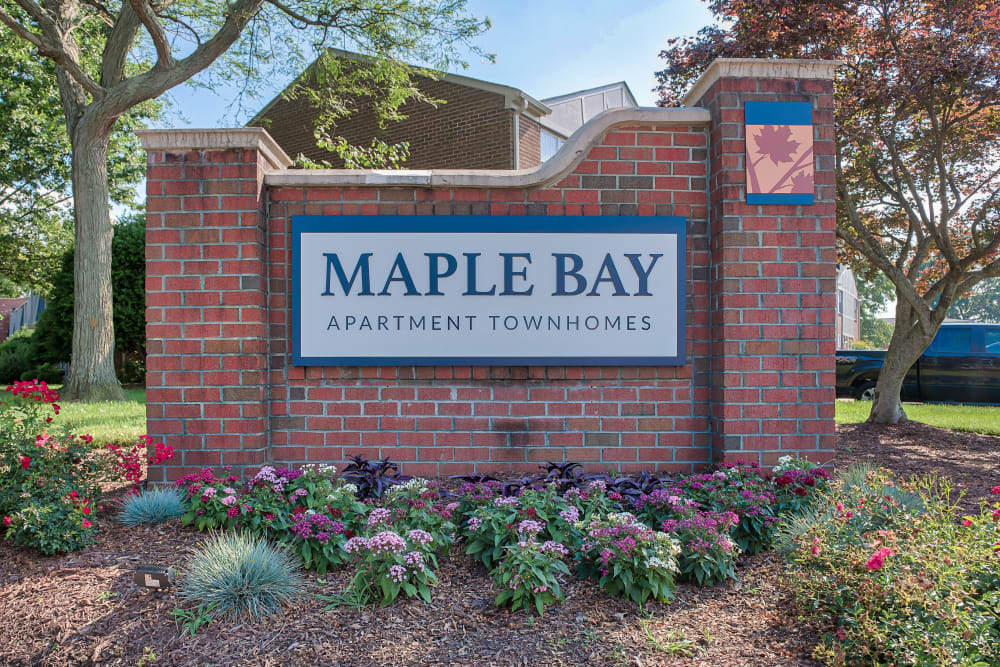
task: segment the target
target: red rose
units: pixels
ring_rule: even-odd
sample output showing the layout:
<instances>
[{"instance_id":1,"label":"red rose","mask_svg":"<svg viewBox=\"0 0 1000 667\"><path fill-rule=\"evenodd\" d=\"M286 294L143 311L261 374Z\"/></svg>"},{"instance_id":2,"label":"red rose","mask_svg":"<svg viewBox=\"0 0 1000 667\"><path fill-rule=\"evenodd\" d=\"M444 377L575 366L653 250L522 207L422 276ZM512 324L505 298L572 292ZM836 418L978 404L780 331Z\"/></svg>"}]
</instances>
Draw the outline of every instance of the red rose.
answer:
<instances>
[{"instance_id":1,"label":"red rose","mask_svg":"<svg viewBox=\"0 0 1000 667\"><path fill-rule=\"evenodd\" d=\"M962 525L966 527L970 527L973 525L971 520L967 519L966 519L962 521Z\"/></svg>"},{"instance_id":2,"label":"red rose","mask_svg":"<svg viewBox=\"0 0 1000 667\"><path fill-rule=\"evenodd\" d=\"M4 518L3 516L2 522L4 526L10 526L11 524L11 519L9 516L5 516Z\"/></svg>"},{"instance_id":3,"label":"red rose","mask_svg":"<svg viewBox=\"0 0 1000 667\"><path fill-rule=\"evenodd\" d=\"M992 494L995 494L1000 495L1000 485L999 485L992 488Z\"/></svg>"},{"instance_id":4,"label":"red rose","mask_svg":"<svg viewBox=\"0 0 1000 667\"><path fill-rule=\"evenodd\" d=\"M84 506L81 511L85 516L89 515L91 511L90 507Z\"/></svg>"},{"instance_id":5,"label":"red rose","mask_svg":"<svg viewBox=\"0 0 1000 667\"><path fill-rule=\"evenodd\" d=\"M26 456L22 456L20 460L20 465L22 469L28 469L30 466L31 458Z\"/></svg>"},{"instance_id":6,"label":"red rose","mask_svg":"<svg viewBox=\"0 0 1000 667\"><path fill-rule=\"evenodd\" d=\"M89 529L92 525L90 521L86 519L83 519L82 523L82 527L85 529Z\"/></svg>"}]
</instances>

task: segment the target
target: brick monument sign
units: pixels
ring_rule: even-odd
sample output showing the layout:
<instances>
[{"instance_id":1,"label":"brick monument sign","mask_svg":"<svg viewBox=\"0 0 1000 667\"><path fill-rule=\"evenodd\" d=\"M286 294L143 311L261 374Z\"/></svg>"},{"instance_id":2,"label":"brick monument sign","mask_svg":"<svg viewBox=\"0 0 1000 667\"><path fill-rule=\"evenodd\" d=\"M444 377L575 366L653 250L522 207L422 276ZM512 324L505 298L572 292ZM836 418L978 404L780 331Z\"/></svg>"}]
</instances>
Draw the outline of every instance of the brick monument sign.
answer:
<instances>
[{"instance_id":1,"label":"brick monument sign","mask_svg":"<svg viewBox=\"0 0 1000 667\"><path fill-rule=\"evenodd\" d=\"M393 458L408 475L535 470L543 460L579 460L592 469L691 471L721 460L747 459L770 465L789 452L826 463L834 448L835 208L832 61L724 59L714 62L678 109L611 109L585 124L551 160L534 169L515 171L451 170L409 171L291 170L290 160L263 129L140 131L147 154L147 430L180 455L149 472L151 481L173 480L203 466L342 462L349 453Z\"/></svg>"}]
</instances>

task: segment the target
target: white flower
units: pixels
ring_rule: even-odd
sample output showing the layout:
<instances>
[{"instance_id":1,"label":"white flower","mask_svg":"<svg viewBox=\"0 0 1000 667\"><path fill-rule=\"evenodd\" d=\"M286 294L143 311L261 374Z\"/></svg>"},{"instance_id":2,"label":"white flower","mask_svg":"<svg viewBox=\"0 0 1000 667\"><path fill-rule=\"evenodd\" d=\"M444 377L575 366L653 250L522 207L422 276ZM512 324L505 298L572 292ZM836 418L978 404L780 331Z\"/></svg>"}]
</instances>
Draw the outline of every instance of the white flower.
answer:
<instances>
[{"instance_id":1,"label":"white flower","mask_svg":"<svg viewBox=\"0 0 1000 667\"><path fill-rule=\"evenodd\" d=\"M795 467L796 458L790 455L779 457L777 465L773 469L774 472L779 473Z\"/></svg>"},{"instance_id":2,"label":"white flower","mask_svg":"<svg viewBox=\"0 0 1000 667\"><path fill-rule=\"evenodd\" d=\"M608 515L607 519L610 523L618 525L642 525L634 515L628 512L622 512L620 513L612 513Z\"/></svg>"}]
</instances>

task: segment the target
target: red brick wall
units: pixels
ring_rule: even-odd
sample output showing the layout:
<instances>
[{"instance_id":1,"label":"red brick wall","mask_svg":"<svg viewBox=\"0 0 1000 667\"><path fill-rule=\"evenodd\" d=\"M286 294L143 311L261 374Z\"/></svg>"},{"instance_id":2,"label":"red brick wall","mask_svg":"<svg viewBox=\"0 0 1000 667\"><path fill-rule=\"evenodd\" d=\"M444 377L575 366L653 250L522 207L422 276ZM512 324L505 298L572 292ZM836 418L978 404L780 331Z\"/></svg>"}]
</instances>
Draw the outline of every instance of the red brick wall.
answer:
<instances>
[{"instance_id":1,"label":"red brick wall","mask_svg":"<svg viewBox=\"0 0 1000 667\"><path fill-rule=\"evenodd\" d=\"M349 452L394 457L409 474L448 474L466 470L529 470L545 459L587 460L593 468L691 470L710 461L709 421L708 252L705 187L707 136L703 127L652 125L620 128L608 133L571 174L550 188L521 190L386 188L285 188L270 191L267 224L268 267L258 265L263 219L256 196L205 195L226 183L220 174L241 174L239 189L248 193L261 186L253 156L247 152L151 153L148 185L149 431L182 453L165 474L172 479L199 466L215 464L253 465L260 462L261 392L269 393L270 460L288 463L343 460ZM655 368L621 367L515 367L347 368L289 367L290 216L301 213L335 215L674 215L688 217L688 366ZM256 271L267 272L269 337L261 329L263 291ZM257 388L265 366L269 371L268 388Z\"/></svg>"},{"instance_id":2,"label":"red brick wall","mask_svg":"<svg viewBox=\"0 0 1000 667\"><path fill-rule=\"evenodd\" d=\"M523 169L536 167L541 164L540 124L531 118L520 114L518 121L519 153L519 161L518 168Z\"/></svg>"},{"instance_id":3,"label":"red brick wall","mask_svg":"<svg viewBox=\"0 0 1000 667\"><path fill-rule=\"evenodd\" d=\"M348 453L393 457L408 474L530 470L541 460L585 460L591 469L692 471L716 459L749 458L768 464L784 453L800 452L815 460L828 460L833 448L834 225L832 96L829 82L719 78L702 102L712 113L711 126L635 125L610 129L563 180L544 188L504 189L385 187L266 187L263 160L258 151L152 151L149 156L147 215L148 363L148 430L180 452L170 467L151 471L151 479L172 479L204 465L225 464L252 468L263 463L342 462ZM518 215L683 216L687 218L687 366L676 367L290 367L290 219L295 214L350 215ZM747 206L744 202L742 103L746 99L809 100L814 104L817 200L814 206Z\"/></svg>"},{"instance_id":4,"label":"red brick wall","mask_svg":"<svg viewBox=\"0 0 1000 667\"><path fill-rule=\"evenodd\" d=\"M608 133L571 174L551 188L526 190L437 190L406 188L311 189L291 188L271 191L269 243L272 249L271 372L272 456L281 461L343 460L348 453L393 457L409 474L440 475L469 471L535 470L541 460L585 460L595 469L689 471L710 461L707 376L693 370L708 367L707 260L705 180L706 135L704 128L664 125L624 127ZM688 217L688 367L519 367L348 368L288 367L288 349L290 289L290 218L297 214L352 215L675 215Z\"/></svg>"},{"instance_id":5,"label":"red brick wall","mask_svg":"<svg viewBox=\"0 0 1000 667\"><path fill-rule=\"evenodd\" d=\"M154 438L173 446L181 455L173 462L188 468L222 464L258 466L268 460L267 377L267 276L262 158L257 151L217 151L152 152L148 155L146 236L147 344L147 430ZM157 471L151 471L150 479L156 481Z\"/></svg>"},{"instance_id":6,"label":"red brick wall","mask_svg":"<svg viewBox=\"0 0 1000 667\"><path fill-rule=\"evenodd\" d=\"M712 436L716 458L758 460L771 465L784 453L808 453L811 460L830 460L834 446L834 389L836 286L834 140L832 81L783 79L721 78L707 91L700 105L712 111L710 174L712 261ZM813 206L745 204L744 101L811 101L813 110L816 191Z\"/></svg>"},{"instance_id":7,"label":"red brick wall","mask_svg":"<svg viewBox=\"0 0 1000 667\"><path fill-rule=\"evenodd\" d=\"M403 165L408 169L458 168L479 169L513 169L513 110L505 108L505 100L503 95L442 80L434 81L417 76L420 89L431 98L446 101L435 108L427 103L407 103L401 110L408 118L398 123L391 123L385 128L379 128L370 109L363 107L350 117L338 122L335 133L355 145L369 146L375 136L390 144L409 141L410 157ZM317 112L305 100L280 100L267 110L260 124L293 159L300 154L317 161L326 160L335 168L342 168L343 164L339 157L316 146L314 134Z\"/></svg>"}]
</instances>

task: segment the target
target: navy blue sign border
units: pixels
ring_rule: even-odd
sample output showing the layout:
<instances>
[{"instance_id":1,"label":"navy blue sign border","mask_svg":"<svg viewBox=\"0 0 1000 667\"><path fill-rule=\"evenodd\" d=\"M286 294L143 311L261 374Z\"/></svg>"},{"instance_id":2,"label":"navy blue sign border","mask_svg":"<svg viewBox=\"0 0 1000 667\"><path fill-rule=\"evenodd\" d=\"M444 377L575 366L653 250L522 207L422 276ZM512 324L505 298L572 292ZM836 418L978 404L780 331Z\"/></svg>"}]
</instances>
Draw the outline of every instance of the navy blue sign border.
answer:
<instances>
[{"instance_id":1,"label":"navy blue sign border","mask_svg":"<svg viewBox=\"0 0 1000 667\"><path fill-rule=\"evenodd\" d=\"M294 215L292 219L291 236L292 254L291 316L292 366L637 366L683 366L686 362L686 219L682 217L520 216L417 216L411 215L389 216L338 216ZM307 233L361 233L388 234L415 233L496 233L529 234L533 233L592 234L674 234L678 236L677 277L677 350L677 356L645 357L621 355L601 357L492 357L486 356L464 357L425 356L405 357L304 357L301 353L301 298L300 294L301 236Z\"/></svg>"}]
</instances>

